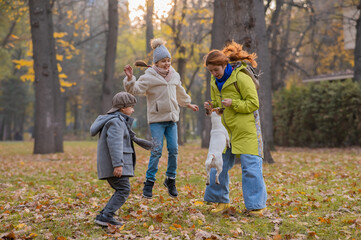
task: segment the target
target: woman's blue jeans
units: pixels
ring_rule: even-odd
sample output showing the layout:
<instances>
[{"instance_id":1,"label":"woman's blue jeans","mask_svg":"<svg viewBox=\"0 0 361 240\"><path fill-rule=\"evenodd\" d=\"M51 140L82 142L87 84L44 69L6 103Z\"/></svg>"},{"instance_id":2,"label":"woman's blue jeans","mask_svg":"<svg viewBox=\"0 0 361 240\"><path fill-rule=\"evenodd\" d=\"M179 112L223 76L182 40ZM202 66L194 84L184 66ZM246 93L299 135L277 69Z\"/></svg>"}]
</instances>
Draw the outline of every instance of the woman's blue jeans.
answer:
<instances>
[{"instance_id":1,"label":"woman's blue jeans","mask_svg":"<svg viewBox=\"0 0 361 240\"><path fill-rule=\"evenodd\" d=\"M151 123L150 127L152 138L156 141L157 145L154 151L151 152L150 161L149 159L148 169L146 173L146 179L155 182L156 180L156 174L158 170L158 166L159 160L162 155L163 143L163 139L165 135L167 143L168 157L168 164L166 174L167 177L175 179L176 175L177 165L178 148L178 144L177 123L170 121L168 122Z\"/></svg>"},{"instance_id":2,"label":"woman's blue jeans","mask_svg":"<svg viewBox=\"0 0 361 240\"><path fill-rule=\"evenodd\" d=\"M241 161L242 173L242 186L244 202L247 210L257 209L261 209L266 207L267 194L262 171L262 158L258 156L254 155L245 154L241 154L240 157ZM221 203L230 203L229 194L229 176L228 172L234 165L235 159L235 155L231 153L231 149L227 149L226 153L222 155L223 157L223 169L219 177L220 184L215 184L215 178L216 170L212 167L210 174L210 185L207 186L204 197L204 201L210 202Z\"/></svg>"}]
</instances>

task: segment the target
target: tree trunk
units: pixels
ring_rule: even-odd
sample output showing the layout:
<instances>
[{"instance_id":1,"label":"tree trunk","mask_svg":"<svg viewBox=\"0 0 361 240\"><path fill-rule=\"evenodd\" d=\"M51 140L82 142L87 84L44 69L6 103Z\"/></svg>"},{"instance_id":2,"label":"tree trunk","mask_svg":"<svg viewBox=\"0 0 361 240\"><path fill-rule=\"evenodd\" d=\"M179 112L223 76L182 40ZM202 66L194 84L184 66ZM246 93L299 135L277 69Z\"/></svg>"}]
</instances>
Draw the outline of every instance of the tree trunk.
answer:
<instances>
[{"instance_id":1,"label":"tree trunk","mask_svg":"<svg viewBox=\"0 0 361 240\"><path fill-rule=\"evenodd\" d=\"M118 28L118 9L117 0L108 0L108 32L106 48L105 64L104 75L103 87L102 92L102 114L106 113L112 106L112 100L114 93L114 86L115 88L114 79L114 73L116 53L117 42Z\"/></svg>"},{"instance_id":2,"label":"tree trunk","mask_svg":"<svg viewBox=\"0 0 361 240\"><path fill-rule=\"evenodd\" d=\"M205 116L205 111L203 107L201 105L200 110L200 114L204 115L202 117L203 122L201 131L202 135L201 136L202 140L201 145L202 148L208 148L209 146L210 140L211 122L210 117ZM211 100L210 93L210 82L211 76L209 72L207 70L206 77L206 86L205 97L205 101ZM212 35L212 40L213 38L213 33ZM212 46L213 44L213 39L212 41Z\"/></svg>"},{"instance_id":3,"label":"tree trunk","mask_svg":"<svg viewBox=\"0 0 361 240\"><path fill-rule=\"evenodd\" d=\"M359 11L359 16L357 20L356 29L356 42L354 54L355 55L354 60L355 64L354 69L354 81L361 82L361 0L360 0L359 4L357 7Z\"/></svg>"},{"instance_id":4,"label":"tree trunk","mask_svg":"<svg viewBox=\"0 0 361 240\"><path fill-rule=\"evenodd\" d=\"M265 162L274 162L269 152L269 147L267 143L273 144L272 108L271 93L271 84L269 76L270 72L270 67L265 21L263 0L246 0L242 1L234 0L214 0L214 17L212 29L212 49L221 49L228 42L234 40L243 45L244 49L250 52L256 52L259 57L259 64L262 72L264 72L263 77L260 81L262 90L259 92L260 98L260 111L264 142L264 148ZM232 9L232 11L228 11L228 9Z\"/></svg>"},{"instance_id":5,"label":"tree trunk","mask_svg":"<svg viewBox=\"0 0 361 240\"><path fill-rule=\"evenodd\" d=\"M185 109L183 108L182 107L179 115L178 130L178 144L180 145L184 145L186 142L185 120ZM179 49L179 53L180 57L178 59L177 69L181 79L181 81L184 81L185 79L186 62L185 55L186 50L184 46L180 46Z\"/></svg>"},{"instance_id":6,"label":"tree trunk","mask_svg":"<svg viewBox=\"0 0 361 240\"><path fill-rule=\"evenodd\" d=\"M225 17L227 15L225 7L225 2L222 0L214 0L214 8L211 39L211 49L221 49L225 44L225 39L224 41L225 36L223 34L222 29L224 29ZM209 148L210 137L211 125L211 121L209 117L203 117L204 121L202 127L202 139L201 148ZM206 82L205 101L211 100L210 91L210 83L211 75L207 70L206 77ZM202 107L202 114L206 114Z\"/></svg>"},{"instance_id":7,"label":"tree trunk","mask_svg":"<svg viewBox=\"0 0 361 240\"><path fill-rule=\"evenodd\" d=\"M260 79L261 87L258 92L260 100L260 110L261 124L264 146L264 161L268 163L273 163L274 161L270 152L271 149L274 149L273 127L272 108L272 84L270 76L270 58L268 46L268 40L266 32L265 13L264 9L263 0L254 0L254 11L256 19L256 24L255 28L256 36L256 45L258 57L258 68L262 70L263 73Z\"/></svg>"},{"instance_id":8,"label":"tree trunk","mask_svg":"<svg viewBox=\"0 0 361 240\"><path fill-rule=\"evenodd\" d=\"M152 50L150 43L152 38L154 38L153 21L154 4L154 0L147 0L146 3L146 7L147 7L145 19L146 25L146 52L148 56L149 59L151 59L150 54L150 53ZM152 61L150 60L149 62L148 60L148 64Z\"/></svg>"},{"instance_id":9,"label":"tree trunk","mask_svg":"<svg viewBox=\"0 0 361 240\"><path fill-rule=\"evenodd\" d=\"M55 48L53 33L52 11L49 0L30 0L29 5L31 28L33 47L33 53L35 77L35 128L34 133L35 137L34 152L36 154L38 153L43 154L56 152L58 148L56 145L61 137L56 135L60 133L62 140L62 132L61 125L58 125L56 118L60 116L55 112L57 111L56 104L58 104L60 93L59 82L57 76L57 72Z\"/></svg>"}]
</instances>

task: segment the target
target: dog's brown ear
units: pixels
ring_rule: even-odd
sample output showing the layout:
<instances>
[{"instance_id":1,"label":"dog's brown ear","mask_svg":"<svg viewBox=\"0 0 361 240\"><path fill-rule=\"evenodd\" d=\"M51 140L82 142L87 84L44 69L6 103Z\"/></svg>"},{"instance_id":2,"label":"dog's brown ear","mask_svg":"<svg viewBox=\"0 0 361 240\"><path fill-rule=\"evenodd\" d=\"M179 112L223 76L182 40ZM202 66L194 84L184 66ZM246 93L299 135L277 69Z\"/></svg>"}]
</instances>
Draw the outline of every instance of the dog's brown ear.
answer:
<instances>
[{"instance_id":1,"label":"dog's brown ear","mask_svg":"<svg viewBox=\"0 0 361 240\"><path fill-rule=\"evenodd\" d=\"M215 112L218 114L219 115L223 114L224 110L224 108L220 108L218 107L211 110Z\"/></svg>"}]
</instances>

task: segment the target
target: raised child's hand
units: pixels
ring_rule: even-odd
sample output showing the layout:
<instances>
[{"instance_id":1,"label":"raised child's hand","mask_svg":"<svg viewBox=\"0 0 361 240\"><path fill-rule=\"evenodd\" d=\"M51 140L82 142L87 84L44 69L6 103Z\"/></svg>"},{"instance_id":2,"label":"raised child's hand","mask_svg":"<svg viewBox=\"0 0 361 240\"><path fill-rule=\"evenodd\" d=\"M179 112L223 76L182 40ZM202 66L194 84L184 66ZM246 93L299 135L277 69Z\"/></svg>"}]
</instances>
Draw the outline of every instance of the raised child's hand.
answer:
<instances>
[{"instance_id":1,"label":"raised child's hand","mask_svg":"<svg viewBox=\"0 0 361 240\"><path fill-rule=\"evenodd\" d=\"M117 177L121 177L122 175L122 171L123 167L121 166L117 167L115 167L113 173L114 176Z\"/></svg>"},{"instance_id":2,"label":"raised child's hand","mask_svg":"<svg viewBox=\"0 0 361 240\"><path fill-rule=\"evenodd\" d=\"M131 81L133 74L133 70L132 68L129 64L124 67L124 71L127 77L128 77L128 81Z\"/></svg>"}]
</instances>

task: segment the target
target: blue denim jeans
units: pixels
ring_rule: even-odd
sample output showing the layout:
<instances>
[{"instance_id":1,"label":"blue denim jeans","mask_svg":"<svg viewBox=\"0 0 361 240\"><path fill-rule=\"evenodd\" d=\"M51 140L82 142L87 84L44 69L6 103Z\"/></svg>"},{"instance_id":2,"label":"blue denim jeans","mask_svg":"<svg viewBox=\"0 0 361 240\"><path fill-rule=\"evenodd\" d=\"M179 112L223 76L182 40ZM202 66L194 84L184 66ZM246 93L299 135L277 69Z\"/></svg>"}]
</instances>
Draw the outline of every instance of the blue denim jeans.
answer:
<instances>
[{"instance_id":1,"label":"blue denim jeans","mask_svg":"<svg viewBox=\"0 0 361 240\"><path fill-rule=\"evenodd\" d=\"M240 157L241 161L242 173L242 184L243 196L245 205L248 210L257 209L261 209L266 207L267 194L262 172L262 158L258 156L254 155L245 154L241 154ZM229 194L229 176L228 172L234 165L235 159L235 155L231 153L231 149L227 149L226 153L223 156L223 169L219 177L220 184L215 184L215 178L216 170L212 167L210 174L210 184L206 188L204 197L204 201L210 202L221 203L230 203Z\"/></svg>"},{"instance_id":2,"label":"blue denim jeans","mask_svg":"<svg viewBox=\"0 0 361 240\"><path fill-rule=\"evenodd\" d=\"M168 122L151 123L150 127L152 138L156 141L157 145L156 149L152 152L149 160L148 169L146 173L146 179L152 181L156 181L156 174L158 170L158 166L159 160L162 155L163 143L163 139L165 135L167 143L168 157L168 164L166 174L167 177L171 178L175 178L176 176L177 165L178 147L177 123L170 121Z\"/></svg>"}]
</instances>

